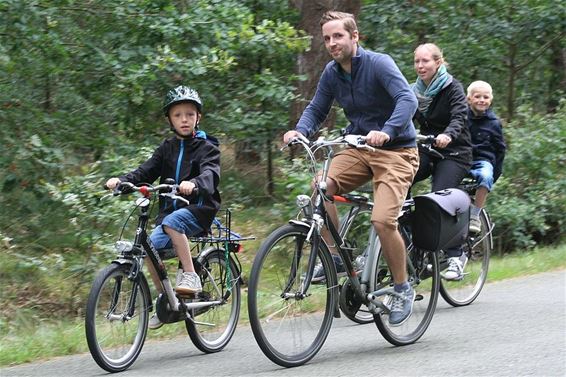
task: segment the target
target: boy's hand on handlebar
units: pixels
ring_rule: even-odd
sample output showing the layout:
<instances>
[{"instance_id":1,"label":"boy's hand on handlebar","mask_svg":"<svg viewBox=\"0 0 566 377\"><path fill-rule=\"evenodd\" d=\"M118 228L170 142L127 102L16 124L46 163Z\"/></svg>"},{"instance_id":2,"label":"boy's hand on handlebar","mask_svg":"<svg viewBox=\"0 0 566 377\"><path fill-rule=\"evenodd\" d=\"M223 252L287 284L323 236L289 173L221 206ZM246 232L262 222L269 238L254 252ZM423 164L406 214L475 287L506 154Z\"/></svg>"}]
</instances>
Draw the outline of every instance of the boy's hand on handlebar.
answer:
<instances>
[{"instance_id":1,"label":"boy's hand on handlebar","mask_svg":"<svg viewBox=\"0 0 566 377\"><path fill-rule=\"evenodd\" d=\"M451 143L452 139L448 135L444 134L439 134L438 136L437 134L436 140L434 145L439 148L444 148L449 144Z\"/></svg>"},{"instance_id":2,"label":"boy's hand on handlebar","mask_svg":"<svg viewBox=\"0 0 566 377\"><path fill-rule=\"evenodd\" d=\"M110 190L112 190L116 188L121 182L120 179L116 178L112 178L108 179L105 185L106 188Z\"/></svg>"},{"instance_id":3,"label":"boy's hand on handlebar","mask_svg":"<svg viewBox=\"0 0 566 377\"><path fill-rule=\"evenodd\" d=\"M193 192L196 187L196 186L193 182L189 181L182 181L179 186L179 192L184 195L189 195Z\"/></svg>"},{"instance_id":4,"label":"boy's hand on handlebar","mask_svg":"<svg viewBox=\"0 0 566 377\"><path fill-rule=\"evenodd\" d=\"M374 130L369 132L366 137L366 143L372 146L381 146L390 140L390 138L388 134L384 132Z\"/></svg>"}]
</instances>

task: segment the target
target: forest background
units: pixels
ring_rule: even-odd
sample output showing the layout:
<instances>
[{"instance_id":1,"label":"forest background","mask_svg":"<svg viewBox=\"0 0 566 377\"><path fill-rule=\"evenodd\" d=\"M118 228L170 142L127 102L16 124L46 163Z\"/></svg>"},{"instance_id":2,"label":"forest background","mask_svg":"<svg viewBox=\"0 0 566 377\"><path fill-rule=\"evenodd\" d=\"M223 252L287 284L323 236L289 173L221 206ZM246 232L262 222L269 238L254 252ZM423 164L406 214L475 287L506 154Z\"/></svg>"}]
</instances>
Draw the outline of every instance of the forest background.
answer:
<instances>
[{"instance_id":1,"label":"forest background","mask_svg":"<svg viewBox=\"0 0 566 377\"><path fill-rule=\"evenodd\" d=\"M221 140L223 169L221 187L224 206L233 210L235 229L261 237L296 213L293 196L308 191L309 181L299 157L280 151L282 134L293 126L314 92L320 73L329 58L320 38L319 16L327 9L337 9L357 14L363 47L392 56L410 83L417 79L412 64L414 48L420 43L433 42L441 46L450 65L449 71L466 86L477 78L491 83L494 89L493 107L503 121L508 150L503 174L487 203L494 222L497 253L523 252L538 246L564 242L566 204L566 115L564 97L566 86L566 3L549 0L404 1L392 0L310 1L250 0L0 0L0 270L1 293L0 333L8 335L24 322L41 323L56 318L80 318L94 273L112 258L112 244L132 206L128 200L103 200L102 184L109 177L134 169L170 132L160 109L165 91L181 82L197 89L204 101L204 117L200 127ZM331 133L347 125L340 109L334 107L325 124ZM245 263L252 259L258 243L249 246Z\"/></svg>"}]
</instances>

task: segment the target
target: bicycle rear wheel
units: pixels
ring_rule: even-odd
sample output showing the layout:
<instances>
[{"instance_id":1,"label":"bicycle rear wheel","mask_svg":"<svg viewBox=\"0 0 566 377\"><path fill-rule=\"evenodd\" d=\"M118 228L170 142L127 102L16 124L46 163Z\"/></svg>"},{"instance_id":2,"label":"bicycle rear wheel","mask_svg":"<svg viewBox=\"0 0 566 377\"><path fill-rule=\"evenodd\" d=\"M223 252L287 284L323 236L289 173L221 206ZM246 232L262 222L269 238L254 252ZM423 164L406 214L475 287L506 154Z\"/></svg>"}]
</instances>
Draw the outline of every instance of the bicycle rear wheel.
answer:
<instances>
[{"instance_id":1,"label":"bicycle rear wheel","mask_svg":"<svg viewBox=\"0 0 566 377\"><path fill-rule=\"evenodd\" d=\"M480 293L483 287L487 277L489 266L489 262L491 251L491 223L486 212L482 211L480 216L481 226L481 232L477 234L469 235L466 245L463 246L468 259L464 269L464 275L462 279L457 281L441 279L440 292L446 302L455 307L468 305L474 301Z\"/></svg>"},{"instance_id":2,"label":"bicycle rear wheel","mask_svg":"<svg viewBox=\"0 0 566 377\"><path fill-rule=\"evenodd\" d=\"M440 279L437 256L436 252L430 252L415 248L410 244L407 256L409 267L409 282L413 284L415 292L415 299L412 314L401 326L390 326L389 321L389 314L383 313L373 315L377 327L384 338L393 345L400 346L411 344L417 341L426 331L433 317L438 298ZM380 249L378 261L378 278L375 283L375 290L393 285L393 278ZM388 300L390 296L383 296L383 300Z\"/></svg>"},{"instance_id":3,"label":"bicycle rear wheel","mask_svg":"<svg viewBox=\"0 0 566 377\"><path fill-rule=\"evenodd\" d=\"M337 297L337 283L332 258L324 243L320 243L319 250L312 250L312 243L305 241L309 229L298 225L290 224L281 227L272 233L262 244L256 256L251 270L248 291L248 308L251 326L255 338L263 353L276 364L286 367L292 367L304 364L317 354L322 346L331 328L334 307ZM308 264L309 255L313 252L317 252L317 263L321 262L327 278L319 284L312 284L304 297L299 297L298 293L301 289Z\"/></svg>"},{"instance_id":4,"label":"bicycle rear wheel","mask_svg":"<svg viewBox=\"0 0 566 377\"><path fill-rule=\"evenodd\" d=\"M230 273L228 274L227 263L224 250L219 248L207 254L201 262L202 266L201 279L203 289L194 302L218 301L220 304L192 310L191 317L186 320L187 331L194 345L203 352L210 353L221 351L229 342L235 331L239 317L241 298L239 271L233 261L229 258Z\"/></svg>"},{"instance_id":5,"label":"bicycle rear wheel","mask_svg":"<svg viewBox=\"0 0 566 377\"><path fill-rule=\"evenodd\" d=\"M119 372L125 370L135 361L142 349L147 332L148 318L148 310L150 303L150 292L146 281L140 271L137 280L129 280L128 276L131 265L110 264L99 273L94 282L87 301L85 327L87 342L91 355L99 366L109 372Z\"/></svg>"}]
</instances>

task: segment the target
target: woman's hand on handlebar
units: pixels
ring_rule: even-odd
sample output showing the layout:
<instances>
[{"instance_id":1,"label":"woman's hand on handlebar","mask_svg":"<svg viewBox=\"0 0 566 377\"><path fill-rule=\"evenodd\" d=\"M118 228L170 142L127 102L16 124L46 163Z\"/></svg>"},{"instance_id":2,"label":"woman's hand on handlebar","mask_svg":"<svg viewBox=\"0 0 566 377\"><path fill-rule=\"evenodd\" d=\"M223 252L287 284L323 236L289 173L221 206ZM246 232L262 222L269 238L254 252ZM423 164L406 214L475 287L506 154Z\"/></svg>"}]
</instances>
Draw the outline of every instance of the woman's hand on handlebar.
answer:
<instances>
[{"instance_id":1,"label":"woman's hand on handlebar","mask_svg":"<svg viewBox=\"0 0 566 377\"><path fill-rule=\"evenodd\" d=\"M452 140L450 136L440 133L442 134L437 135L436 140L434 146L440 148L440 149L444 148L450 144Z\"/></svg>"},{"instance_id":2,"label":"woman's hand on handlebar","mask_svg":"<svg viewBox=\"0 0 566 377\"><path fill-rule=\"evenodd\" d=\"M368 145L380 147L381 146L390 140L390 136L386 133L381 131L376 131L374 130L369 132L366 136L366 142Z\"/></svg>"},{"instance_id":3,"label":"woman's hand on handlebar","mask_svg":"<svg viewBox=\"0 0 566 377\"><path fill-rule=\"evenodd\" d=\"M184 195L189 195L193 193L193 191L196 187L196 186L193 182L189 181L182 181L179 186L179 192Z\"/></svg>"}]
</instances>

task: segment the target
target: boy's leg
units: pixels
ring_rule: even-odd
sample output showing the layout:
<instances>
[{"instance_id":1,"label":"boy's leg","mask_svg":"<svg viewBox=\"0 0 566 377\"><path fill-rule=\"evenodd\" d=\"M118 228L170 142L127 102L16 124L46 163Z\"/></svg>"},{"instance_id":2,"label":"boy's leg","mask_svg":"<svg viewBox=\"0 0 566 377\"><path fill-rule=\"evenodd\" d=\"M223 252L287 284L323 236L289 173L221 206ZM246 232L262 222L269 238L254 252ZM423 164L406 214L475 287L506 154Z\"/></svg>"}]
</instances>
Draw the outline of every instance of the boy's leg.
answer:
<instances>
[{"instance_id":1,"label":"boy's leg","mask_svg":"<svg viewBox=\"0 0 566 377\"><path fill-rule=\"evenodd\" d=\"M162 225L164 232L169 236L183 268L183 272L181 278L176 287L176 291L181 294L193 294L201 291L202 289L199 276L196 274L190 253L190 246L187 236L195 235L203 231L203 229L196 218L188 208L180 208L164 218Z\"/></svg>"}]
</instances>

